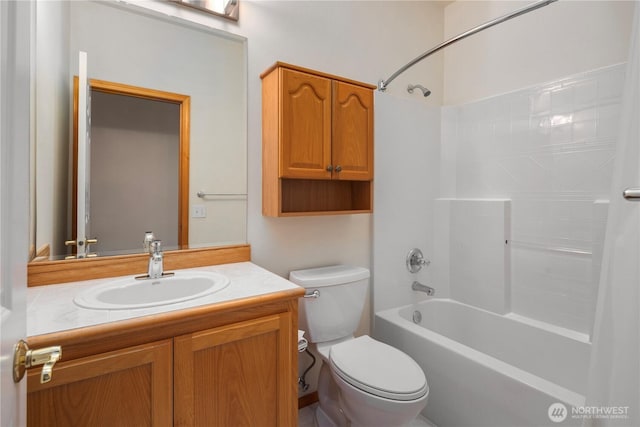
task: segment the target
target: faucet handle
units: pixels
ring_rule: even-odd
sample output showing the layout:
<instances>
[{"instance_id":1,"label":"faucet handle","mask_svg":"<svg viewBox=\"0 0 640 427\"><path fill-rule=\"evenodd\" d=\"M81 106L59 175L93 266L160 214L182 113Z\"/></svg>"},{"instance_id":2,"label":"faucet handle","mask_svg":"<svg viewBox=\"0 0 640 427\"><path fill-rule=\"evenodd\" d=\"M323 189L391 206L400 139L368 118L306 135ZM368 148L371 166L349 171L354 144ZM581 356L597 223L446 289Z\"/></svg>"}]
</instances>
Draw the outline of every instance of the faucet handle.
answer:
<instances>
[{"instance_id":1,"label":"faucet handle","mask_svg":"<svg viewBox=\"0 0 640 427\"><path fill-rule=\"evenodd\" d=\"M406 264L407 268L410 273L417 273L424 266L428 266L430 263L430 261L424 258L423 254L420 249L414 247L407 255L406 260Z\"/></svg>"},{"instance_id":2,"label":"faucet handle","mask_svg":"<svg viewBox=\"0 0 640 427\"><path fill-rule=\"evenodd\" d=\"M149 250L150 254L154 255L156 254L160 254L162 250L162 244L161 240L155 239L150 243L149 248Z\"/></svg>"},{"instance_id":3,"label":"faucet handle","mask_svg":"<svg viewBox=\"0 0 640 427\"><path fill-rule=\"evenodd\" d=\"M155 237L152 231L146 231L144 236L143 243L143 247L145 251L146 252L150 252L150 245L155 239Z\"/></svg>"}]
</instances>

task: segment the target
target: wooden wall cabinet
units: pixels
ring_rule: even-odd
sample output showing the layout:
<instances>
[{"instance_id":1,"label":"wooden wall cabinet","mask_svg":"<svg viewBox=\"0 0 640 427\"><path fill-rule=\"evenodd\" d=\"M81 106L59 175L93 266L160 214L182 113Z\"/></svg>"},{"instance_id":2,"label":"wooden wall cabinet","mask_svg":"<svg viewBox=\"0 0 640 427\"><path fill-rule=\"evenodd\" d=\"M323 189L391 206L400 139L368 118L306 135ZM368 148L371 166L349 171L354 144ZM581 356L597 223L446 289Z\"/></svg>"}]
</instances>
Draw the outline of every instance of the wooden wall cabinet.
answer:
<instances>
[{"instance_id":1,"label":"wooden wall cabinet","mask_svg":"<svg viewBox=\"0 0 640 427\"><path fill-rule=\"evenodd\" d=\"M333 214L367 213L372 211L373 149L373 92L374 86L287 64L277 63L262 74L263 130L263 214L267 216L287 216Z\"/></svg>"},{"instance_id":2,"label":"wooden wall cabinet","mask_svg":"<svg viewBox=\"0 0 640 427\"><path fill-rule=\"evenodd\" d=\"M156 319L143 320L122 331L104 330L83 339L78 331L69 332L68 338L45 337L32 343L62 342L64 359L55 365L51 382L44 384L39 383L40 369L28 371L27 398L27 426L54 426L152 426L156 427L171 426L297 426L297 344L297 295L286 300L269 304L258 298L253 307L237 311L218 312L181 319L172 313L172 321L160 322ZM144 344L129 345L136 341L154 339L169 334L173 336ZM117 342L128 347L113 349Z\"/></svg>"}]
</instances>

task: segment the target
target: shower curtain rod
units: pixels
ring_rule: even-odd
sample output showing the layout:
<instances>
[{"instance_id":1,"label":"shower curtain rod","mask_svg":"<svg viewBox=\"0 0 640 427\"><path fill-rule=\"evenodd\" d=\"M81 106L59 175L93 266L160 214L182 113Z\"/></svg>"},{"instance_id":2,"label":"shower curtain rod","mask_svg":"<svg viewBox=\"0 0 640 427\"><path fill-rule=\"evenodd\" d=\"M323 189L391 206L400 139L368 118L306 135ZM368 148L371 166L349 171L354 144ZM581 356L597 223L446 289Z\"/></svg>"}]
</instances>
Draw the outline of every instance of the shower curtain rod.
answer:
<instances>
[{"instance_id":1,"label":"shower curtain rod","mask_svg":"<svg viewBox=\"0 0 640 427\"><path fill-rule=\"evenodd\" d=\"M378 83L378 90L384 92L389 84L397 77L412 66L433 54L446 47L472 35L506 21L550 4L558 0L541 0L536 2L515 11L482 24L456 36L444 42L425 52L402 67L393 74L387 80L381 79Z\"/></svg>"}]
</instances>

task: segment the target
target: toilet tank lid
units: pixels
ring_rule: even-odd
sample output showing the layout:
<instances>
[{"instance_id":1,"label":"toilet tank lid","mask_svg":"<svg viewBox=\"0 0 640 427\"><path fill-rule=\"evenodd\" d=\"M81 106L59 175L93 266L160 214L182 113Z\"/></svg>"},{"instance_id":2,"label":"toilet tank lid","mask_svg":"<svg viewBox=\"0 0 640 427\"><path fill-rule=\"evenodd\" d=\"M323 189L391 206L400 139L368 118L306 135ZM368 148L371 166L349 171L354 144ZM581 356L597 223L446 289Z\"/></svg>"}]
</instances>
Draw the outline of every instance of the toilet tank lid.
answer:
<instances>
[{"instance_id":1,"label":"toilet tank lid","mask_svg":"<svg viewBox=\"0 0 640 427\"><path fill-rule=\"evenodd\" d=\"M289 275L289 280L305 288L337 285L349 283L370 278L370 273L368 269L361 267L346 265L335 265L331 266L321 267L301 270L291 271Z\"/></svg>"}]
</instances>

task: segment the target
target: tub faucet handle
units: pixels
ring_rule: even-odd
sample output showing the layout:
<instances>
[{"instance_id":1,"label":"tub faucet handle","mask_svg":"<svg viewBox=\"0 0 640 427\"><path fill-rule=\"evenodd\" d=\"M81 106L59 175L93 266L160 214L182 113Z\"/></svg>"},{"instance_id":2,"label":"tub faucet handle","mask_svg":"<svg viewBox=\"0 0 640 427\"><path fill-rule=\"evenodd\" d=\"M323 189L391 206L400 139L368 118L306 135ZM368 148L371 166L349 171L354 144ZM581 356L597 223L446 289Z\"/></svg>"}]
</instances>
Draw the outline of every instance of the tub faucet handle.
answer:
<instances>
[{"instance_id":1,"label":"tub faucet handle","mask_svg":"<svg viewBox=\"0 0 640 427\"><path fill-rule=\"evenodd\" d=\"M430 264L430 260L425 259L420 249L416 248L410 250L406 258L406 264L408 271L412 273L416 273L421 270L422 266L427 266Z\"/></svg>"}]
</instances>

